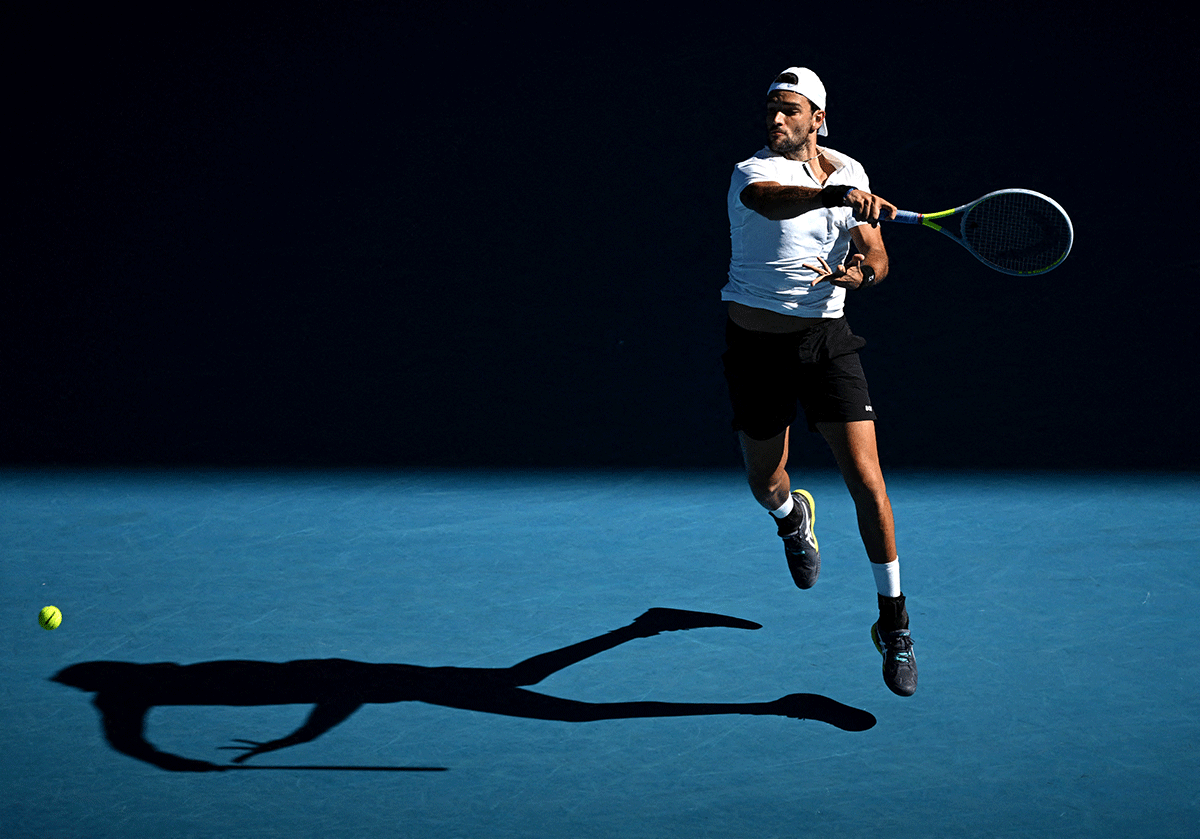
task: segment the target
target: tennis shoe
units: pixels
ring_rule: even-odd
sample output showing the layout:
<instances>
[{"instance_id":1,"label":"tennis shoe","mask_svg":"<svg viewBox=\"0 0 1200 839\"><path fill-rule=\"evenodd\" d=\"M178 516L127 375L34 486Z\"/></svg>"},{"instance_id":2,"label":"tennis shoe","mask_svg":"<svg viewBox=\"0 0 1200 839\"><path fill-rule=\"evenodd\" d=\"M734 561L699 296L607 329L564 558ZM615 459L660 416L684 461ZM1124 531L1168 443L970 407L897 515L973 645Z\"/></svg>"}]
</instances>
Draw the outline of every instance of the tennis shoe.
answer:
<instances>
[{"instance_id":1,"label":"tennis shoe","mask_svg":"<svg viewBox=\"0 0 1200 839\"><path fill-rule=\"evenodd\" d=\"M815 502L812 495L804 490L795 490L791 493L794 504L792 512L785 518L778 522L778 532L784 543L785 554L792 577L798 588L809 589L816 583L820 570L820 557L818 544L814 533L815 511Z\"/></svg>"},{"instance_id":2,"label":"tennis shoe","mask_svg":"<svg viewBox=\"0 0 1200 839\"><path fill-rule=\"evenodd\" d=\"M876 648L883 656L883 676L885 684L894 693L900 696L911 696L915 693L917 685L917 670L911 637L908 629L901 629L888 632L880 632L878 622L871 627L871 636Z\"/></svg>"}]
</instances>

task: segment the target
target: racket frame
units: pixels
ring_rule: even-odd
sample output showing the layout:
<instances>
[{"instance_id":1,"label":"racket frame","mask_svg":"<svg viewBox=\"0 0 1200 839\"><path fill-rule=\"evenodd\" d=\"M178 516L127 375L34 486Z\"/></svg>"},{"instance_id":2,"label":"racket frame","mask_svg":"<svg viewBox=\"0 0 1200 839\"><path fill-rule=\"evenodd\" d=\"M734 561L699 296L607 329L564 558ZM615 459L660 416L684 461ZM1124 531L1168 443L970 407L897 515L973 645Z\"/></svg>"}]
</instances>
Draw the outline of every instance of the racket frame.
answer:
<instances>
[{"instance_id":1,"label":"racket frame","mask_svg":"<svg viewBox=\"0 0 1200 839\"><path fill-rule=\"evenodd\" d=\"M882 220L908 224L919 224L940 232L953 240L990 268L1013 276L1032 276L1046 273L1061 264L1069 253L1073 244L1073 226L1069 217L1060 204L1048 196L1033 190L1014 188L990 192L968 203L952 209L931 213L917 213L898 209L894 218L881 218ZM1047 267L1034 271L1021 271L1001 267L981 256L967 241L965 235L965 226L969 211L982 202L999 195L1012 193L1032 195L1052 205L1062 216L1067 226L1068 236L1066 246L1057 260ZM952 232L947 225L938 223L961 215L958 233Z\"/></svg>"}]
</instances>

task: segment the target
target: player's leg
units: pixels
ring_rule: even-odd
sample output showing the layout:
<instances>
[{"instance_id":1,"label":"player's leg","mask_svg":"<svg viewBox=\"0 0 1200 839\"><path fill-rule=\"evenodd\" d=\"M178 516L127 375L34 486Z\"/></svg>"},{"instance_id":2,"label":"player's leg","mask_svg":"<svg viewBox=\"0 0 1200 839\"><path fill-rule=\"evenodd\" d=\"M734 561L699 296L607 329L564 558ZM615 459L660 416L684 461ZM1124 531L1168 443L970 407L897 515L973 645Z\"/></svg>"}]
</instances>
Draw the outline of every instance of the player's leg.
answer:
<instances>
[{"instance_id":1,"label":"player's leg","mask_svg":"<svg viewBox=\"0 0 1200 839\"><path fill-rule=\"evenodd\" d=\"M791 490L787 467L789 430L766 440L756 440L741 431L740 438L747 477L752 493L761 506L770 512L777 526L777 533L783 541L787 563L795 584L802 589L812 588L818 578L820 569L820 554L813 527L815 515L815 504L811 494L804 490Z\"/></svg>"},{"instance_id":2,"label":"player's leg","mask_svg":"<svg viewBox=\"0 0 1200 839\"><path fill-rule=\"evenodd\" d=\"M845 423L818 423L818 429L829 444L855 505L859 529L877 584L880 619L872 628L872 638L884 658L884 681L893 692L906 697L916 691L917 673L909 630L909 620L900 583L893 514L879 460L874 421L867 420Z\"/></svg>"},{"instance_id":3,"label":"player's leg","mask_svg":"<svg viewBox=\"0 0 1200 839\"><path fill-rule=\"evenodd\" d=\"M847 731L861 731L869 729L877 723L875 717L868 712L839 703L825 696L814 694L792 694L773 701L729 703L685 703L650 701L590 703L542 694L520 688L480 691L445 694L425 700L440 705L522 718L574 722L587 722L600 720L702 716L725 714L772 715L825 722Z\"/></svg>"},{"instance_id":4,"label":"player's leg","mask_svg":"<svg viewBox=\"0 0 1200 839\"><path fill-rule=\"evenodd\" d=\"M736 326L731 320L726 330L727 350L723 358L734 416L734 428L738 431L750 489L758 503L772 515L779 536L783 539L786 558L796 586L808 589L815 583L819 569L819 554L812 528L813 504L811 495L802 490L792 491L786 469L788 453L790 427L796 416L797 335L756 333Z\"/></svg>"},{"instance_id":5,"label":"player's leg","mask_svg":"<svg viewBox=\"0 0 1200 839\"><path fill-rule=\"evenodd\" d=\"M859 529L868 557L872 563L883 564L896 560L897 554L894 521L878 454L874 421L867 420L847 423L817 423L818 429L830 447L855 505Z\"/></svg>"},{"instance_id":6,"label":"player's leg","mask_svg":"<svg viewBox=\"0 0 1200 839\"><path fill-rule=\"evenodd\" d=\"M733 415L733 427L738 433L750 488L756 500L768 511L775 511L789 502L790 488L786 469L790 427L796 415L796 397L791 381L794 377L795 351L789 336L761 333L741 328L731 320L726 325L726 351L722 357Z\"/></svg>"},{"instance_id":7,"label":"player's leg","mask_svg":"<svg viewBox=\"0 0 1200 839\"><path fill-rule=\"evenodd\" d=\"M510 684L524 686L536 684L551 675L576 663L635 639L652 637L663 632L715 627L737 628L750 630L762 628L760 624L739 618L713 613L655 607L648 610L628 625L608 632L603 635L532 657L504 670L489 671L489 678Z\"/></svg>"},{"instance_id":8,"label":"player's leg","mask_svg":"<svg viewBox=\"0 0 1200 839\"><path fill-rule=\"evenodd\" d=\"M754 498L768 511L777 510L787 502L791 493L790 480L786 468L788 455L789 429L785 428L782 432L766 440L757 440L749 436L743 431L738 433L749 486Z\"/></svg>"}]
</instances>

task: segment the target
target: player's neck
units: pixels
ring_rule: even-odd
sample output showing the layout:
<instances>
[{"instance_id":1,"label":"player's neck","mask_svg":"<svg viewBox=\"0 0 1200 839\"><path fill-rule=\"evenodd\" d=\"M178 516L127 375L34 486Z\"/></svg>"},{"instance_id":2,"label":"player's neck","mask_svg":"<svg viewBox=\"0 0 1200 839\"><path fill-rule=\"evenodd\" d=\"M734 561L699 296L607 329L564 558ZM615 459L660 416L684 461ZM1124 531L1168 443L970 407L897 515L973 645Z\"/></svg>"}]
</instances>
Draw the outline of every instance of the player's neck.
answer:
<instances>
[{"instance_id":1,"label":"player's neck","mask_svg":"<svg viewBox=\"0 0 1200 839\"><path fill-rule=\"evenodd\" d=\"M816 160L820 157L821 151L813 141L804 147L793 151L787 152L784 156L789 159L799 162L805 162L812 163L815 169L817 167Z\"/></svg>"}]
</instances>

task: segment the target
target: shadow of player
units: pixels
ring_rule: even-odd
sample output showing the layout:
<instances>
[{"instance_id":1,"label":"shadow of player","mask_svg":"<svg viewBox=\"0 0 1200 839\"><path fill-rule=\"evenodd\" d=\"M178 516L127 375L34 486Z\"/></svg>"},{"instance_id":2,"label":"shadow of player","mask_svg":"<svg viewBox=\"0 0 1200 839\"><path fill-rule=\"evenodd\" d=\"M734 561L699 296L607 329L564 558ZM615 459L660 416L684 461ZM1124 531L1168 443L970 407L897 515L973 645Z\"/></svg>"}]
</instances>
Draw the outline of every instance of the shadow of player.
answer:
<instances>
[{"instance_id":1,"label":"shadow of player","mask_svg":"<svg viewBox=\"0 0 1200 839\"><path fill-rule=\"evenodd\" d=\"M573 664L634 639L651 637L662 632L708 627L759 629L761 625L734 617L654 607L628 625L589 640L541 654L507 668L467 668L365 663L341 659L300 660L282 663L230 660L181 665L170 663L85 662L65 668L51 680L97 694L92 702L101 713L106 740L118 751L170 771L218 771L235 768L158 751L145 737L146 717L151 708L165 706L251 706L313 704L313 710L301 726L283 738L262 742L242 740L224 748L243 752L232 760L235 766L262 754L314 740L340 723L365 704L417 701L441 706L525 718L573 722L637 718L729 714L772 715L825 722L847 731L865 731L877 723L873 715L817 694L792 694L772 701L744 703L678 703L650 701L595 703L559 698L524 689Z\"/></svg>"}]
</instances>

